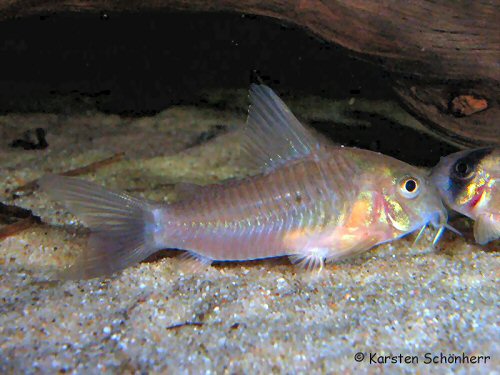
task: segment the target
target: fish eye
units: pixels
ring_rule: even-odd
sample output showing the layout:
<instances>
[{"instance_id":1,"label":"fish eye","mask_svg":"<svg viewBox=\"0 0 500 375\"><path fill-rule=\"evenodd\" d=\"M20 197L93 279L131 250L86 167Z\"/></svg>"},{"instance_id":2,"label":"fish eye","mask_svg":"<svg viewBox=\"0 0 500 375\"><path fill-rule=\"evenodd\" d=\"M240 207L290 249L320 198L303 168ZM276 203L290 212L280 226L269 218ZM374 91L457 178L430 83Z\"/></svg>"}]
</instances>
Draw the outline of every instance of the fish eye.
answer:
<instances>
[{"instance_id":1,"label":"fish eye","mask_svg":"<svg viewBox=\"0 0 500 375\"><path fill-rule=\"evenodd\" d=\"M405 183L405 189L406 191L411 193L415 191L417 188L417 183L416 181L412 179L408 179Z\"/></svg>"},{"instance_id":2,"label":"fish eye","mask_svg":"<svg viewBox=\"0 0 500 375\"><path fill-rule=\"evenodd\" d=\"M420 185L419 180L413 177L404 177L400 182L400 190L403 196L407 198L415 198L419 193L420 189Z\"/></svg>"},{"instance_id":3,"label":"fish eye","mask_svg":"<svg viewBox=\"0 0 500 375\"><path fill-rule=\"evenodd\" d=\"M455 163L454 168L454 174L458 177L462 179L464 179L468 178L472 175L473 171L472 169L467 162L463 160L460 160Z\"/></svg>"}]
</instances>

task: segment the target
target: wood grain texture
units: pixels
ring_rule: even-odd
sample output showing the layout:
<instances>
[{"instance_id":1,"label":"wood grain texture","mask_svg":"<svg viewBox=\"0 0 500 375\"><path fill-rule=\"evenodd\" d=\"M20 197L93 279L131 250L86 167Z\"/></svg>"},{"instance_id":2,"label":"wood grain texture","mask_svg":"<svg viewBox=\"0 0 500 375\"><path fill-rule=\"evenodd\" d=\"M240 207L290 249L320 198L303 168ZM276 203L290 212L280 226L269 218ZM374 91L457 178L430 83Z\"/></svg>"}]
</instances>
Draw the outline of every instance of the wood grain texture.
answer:
<instances>
[{"instance_id":1,"label":"wood grain texture","mask_svg":"<svg viewBox=\"0 0 500 375\"><path fill-rule=\"evenodd\" d=\"M200 0L125 0L119 2L108 0L79 1L75 0L57 1L8 0L0 3L0 20L15 17L64 11L89 12L158 10L229 11L267 16L280 19L303 27L328 41L339 44L353 51L359 57L366 58L381 65L398 79L396 90L409 109L446 137L450 136L467 146L483 144L500 144L500 126L498 122L498 103L500 95L500 0L454 1L444 0L394 1L350 0L297 0L293 1L277 0L224 0L220 1ZM443 103L452 100L457 87L462 91L473 91L476 96L485 100L488 105L484 110L457 117L453 111L442 111Z\"/></svg>"},{"instance_id":2,"label":"wood grain texture","mask_svg":"<svg viewBox=\"0 0 500 375\"><path fill-rule=\"evenodd\" d=\"M394 89L403 100L410 111L416 116L424 120L424 124L447 139L452 138L460 143L470 146L481 145L500 145L500 124L498 120L500 117L499 88L482 82L468 83L455 82L451 83L423 83L399 80L395 82ZM456 103L465 97L473 98L484 106L479 110L470 113L460 112Z\"/></svg>"}]
</instances>

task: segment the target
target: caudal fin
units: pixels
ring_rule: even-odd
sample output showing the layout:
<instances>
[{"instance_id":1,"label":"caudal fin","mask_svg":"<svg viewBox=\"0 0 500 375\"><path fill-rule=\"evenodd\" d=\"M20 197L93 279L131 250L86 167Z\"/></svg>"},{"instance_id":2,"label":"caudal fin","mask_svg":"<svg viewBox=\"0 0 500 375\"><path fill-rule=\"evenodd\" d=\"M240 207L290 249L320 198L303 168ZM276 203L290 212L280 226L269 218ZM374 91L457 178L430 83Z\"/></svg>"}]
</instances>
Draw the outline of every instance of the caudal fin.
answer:
<instances>
[{"instance_id":1,"label":"caudal fin","mask_svg":"<svg viewBox=\"0 0 500 375\"><path fill-rule=\"evenodd\" d=\"M39 186L55 200L60 201L66 206L68 210L83 221L91 230L87 251L82 254L76 263L68 268L59 276L63 279L86 279L108 275L140 262L158 250L154 240L155 222L153 212L154 206L147 202L130 196L126 194L110 191L98 185L83 180L55 175L48 175L41 178L38 182Z\"/></svg>"}]
</instances>

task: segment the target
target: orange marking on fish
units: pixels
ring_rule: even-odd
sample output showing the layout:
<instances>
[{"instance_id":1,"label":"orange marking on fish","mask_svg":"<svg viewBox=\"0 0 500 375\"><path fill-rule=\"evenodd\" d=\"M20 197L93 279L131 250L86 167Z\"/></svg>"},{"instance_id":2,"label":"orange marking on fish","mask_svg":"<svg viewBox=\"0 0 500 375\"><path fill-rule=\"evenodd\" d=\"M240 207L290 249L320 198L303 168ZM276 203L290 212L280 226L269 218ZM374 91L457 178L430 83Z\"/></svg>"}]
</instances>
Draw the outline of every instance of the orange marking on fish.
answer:
<instances>
[{"instance_id":1,"label":"orange marking on fish","mask_svg":"<svg viewBox=\"0 0 500 375\"><path fill-rule=\"evenodd\" d=\"M371 203L364 199L362 199L355 202L352 209L350 214L344 226L350 229L357 229L358 227L366 225L370 221L369 219Z\"/></svg>"},{"instance_id":2,"label":"orange marking on fish","mask_svg":"<svg viewBox=\"0 0 500 375\"><path fill-rule=\"evenodd\" d=\"M479 206L479 204L483 199L485 195L485 185L484 185L477 188L475 196L472 198L469 204L469 207L471 210L478 206Z\"/></svg>"},{"instance_id":3,"label":"orange marking on fish","mask_svg":"<svg viewBox=\"0 0 500 375\"><path fill-rule=\"evenodd\" d=\"M283 240L286 246L294 248L295 247L296 247L299 242L303 241L303 239L307 237L310 231L303 229L298 229L289 232L284 236Z\"/></svg>"},{"instance_id":4,"label":"orange marking on fish","mask_svg":"<svg viewBox=\"0 0 500 375\"><path fill-rule=\"evenodd\" d=\"M203 268L215 261L242 261L288 255L292 261L307 269L321 270L325 259L332 260L367 250L379 243L393 240L422 226L435 214L446 219L446 212L437 191L427 181L427 172L387 156L366 150L324 144L303 126L275 93L265 85L252 85L250 92L251 103L246 124L240 134L240 156L260 172L245 178L188 190L186 196L173 203L154 203L117 192L111 192L90 182L59 176L47 176L39 179L39 186L56 199L60 200L91 229L89 248L78 263L68 269L61 278L90 278L108 275L140 262L161 249L185 250L183 257L187 265L196 262ZM411 178L422 182L422 189L403 194L401 182ZM390 213L395 218L389 222L386 218Z\"/></svg>"}]
</instances>

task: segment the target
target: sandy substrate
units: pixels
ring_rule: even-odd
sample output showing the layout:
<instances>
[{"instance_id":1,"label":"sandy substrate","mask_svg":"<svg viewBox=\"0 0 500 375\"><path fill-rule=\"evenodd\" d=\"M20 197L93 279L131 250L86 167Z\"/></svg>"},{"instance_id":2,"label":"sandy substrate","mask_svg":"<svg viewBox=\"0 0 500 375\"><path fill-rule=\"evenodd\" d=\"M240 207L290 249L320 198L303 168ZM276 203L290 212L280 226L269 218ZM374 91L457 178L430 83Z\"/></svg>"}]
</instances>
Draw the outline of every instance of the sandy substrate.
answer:
<instances>
[{"instance_id":1,"label":"sandy substrate","mask_svg":"<svg viewBox=\"0 0 500 375\"><path fill-rule=\"evenodd\" d=\"M464 240L448 232L435 250L430 247L433 233L430 229L417 246L411 246L415 236L379 247L356 258L329 266L317 277L300 272L285 260L277 260L217 265L194 274L184 273L174 257L161 255L108 279L64 283L50 281L50 273L73 262L79 251L84 251L87 232L74 217L36 190L13 197L14 189L48 172L59 172L79 167L124 152L123 159L82 177L110 187L158 201L175 199L174 185L179 182L209 183L249 173L234 155L235 136L223 130L226 125L242 125L244 118L241 112L182 107L175 107L153 117L127 118L90 112L71 115L40 114L8 115L0 117L0 189L2 203L31 209L43 222L0 242L0 373L74 372L211 372L224 373L272 372L283 373L297 371L356 373L398 370L405 373L436 371L485 373L500 368L498 279L500 262L495 244L485 247L476 246L467 234ZM9 147L10 142L38 126L47 129L49 146L46 150L28 151ZM426 364L425 352L434 356L447 355L490 356L478 364ZM392 364L390 359L378 356L417 356L418 364ZM359 351L366 356L360 363L354 359ZM372 359L389 363L370 363L370 353L377 353Z\"/></svg>"}]
</instances>

